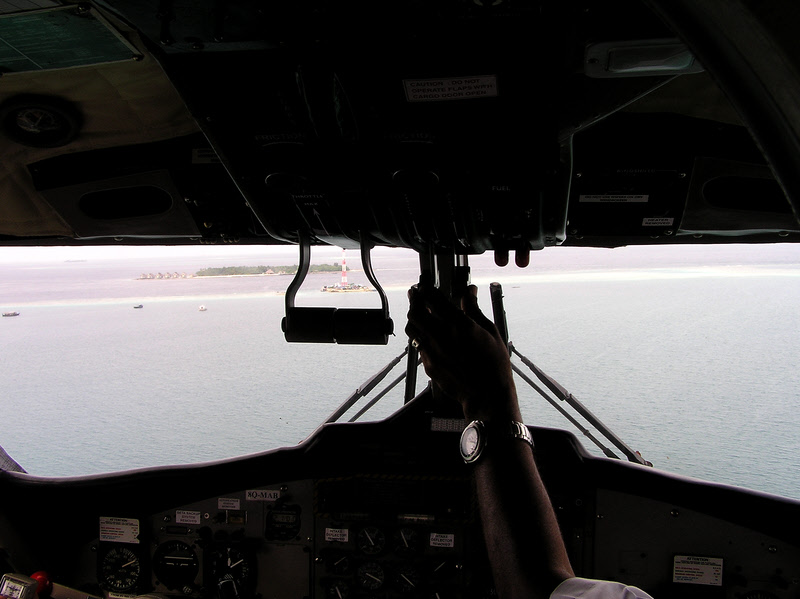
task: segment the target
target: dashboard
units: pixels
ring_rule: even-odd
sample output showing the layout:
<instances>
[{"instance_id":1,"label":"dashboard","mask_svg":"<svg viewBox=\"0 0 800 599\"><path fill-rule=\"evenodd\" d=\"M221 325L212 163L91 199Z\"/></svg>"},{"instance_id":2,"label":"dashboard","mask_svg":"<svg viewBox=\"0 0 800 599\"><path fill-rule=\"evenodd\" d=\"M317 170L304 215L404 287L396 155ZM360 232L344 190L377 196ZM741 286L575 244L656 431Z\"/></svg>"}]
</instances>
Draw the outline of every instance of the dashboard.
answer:
<instances>
[{"instance_id":1,"label":"dashboard","mask_svg":"<svg viewBox=\"0 0 800 599\"><path fill-rule=\"evenodd\" d=\"M495 598L469 467L462 462L457 447L463 420L439 415L422 395L382 422L324 425L301 445L214 463L142 470L74 479L42 479L19 473L0 472L0 548L0 564L6 572L45 572L54 586L49 599L125 599L138 596L198 599L298 599ZM569 432L530 426L541 474L550 494L574 570L581 576L618 580L644 588L656 598L715 597L730 599L787 599L800 596L800 502L675 476L646 466L591 456Z\"/></svg>"},{"instance_id":2,"label":"dashboard","mask_svg":"<svg viewBox=\"0 0 800 599\"><path fill-rule=\"evenodd\" d=\"M389 596L429 595L443 597L460 596L460 590L480 584L470 574L480 569L469 563L478 546L474 530L475 518L467 480L455 485L450 481L356 476L329 479L284 481L267 488L249 490L213 498L157 513L146 520L146 530L140 530L136 519L102 518L97 564L97 584L110 595L153 593L169 595L232 598L326 597Z\"/></svg>"}]
</instances>

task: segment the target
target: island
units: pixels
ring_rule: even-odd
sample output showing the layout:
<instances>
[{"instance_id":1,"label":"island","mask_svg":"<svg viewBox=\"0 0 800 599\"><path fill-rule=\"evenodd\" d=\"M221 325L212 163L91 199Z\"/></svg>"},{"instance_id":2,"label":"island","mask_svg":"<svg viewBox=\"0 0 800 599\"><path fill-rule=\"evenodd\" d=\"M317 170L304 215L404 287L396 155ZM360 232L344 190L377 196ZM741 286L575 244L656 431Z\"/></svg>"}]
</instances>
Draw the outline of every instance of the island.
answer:
<instances>
[{"instance_id":1,"label":"island","mask_svg":"<svg viewBox=\"0 0 800 599\"><path fill-rule=\"evenodd\" d=\"M195 276L201 277L206 276L243 276L266 275L295 275L298 269L298 265L284 266L268 266L261 265L257 266L242 266L205 268L196 272ZM309 266L309 273L332 272L339 272L343 270L342 264L334 263L333 265L327 264L313 264ZM348 269L345 265L343 269Z\"/></svg>"},{"instance_id":2,"label":"island","mask_svg":"<svg viewBox=\"0 0 800 599\"><path fill-rule=\"evenodd\" d=\"M142 280L183 279L201 277L224 277L247 276L290 275L295 275L298 269L298 265L280 266L270 266L261 265L257 266L232 266L203 268L193 274L173 272L143 273L137 279ZM310 265L308 273L318 273L339 272L350 269L337 263L332 264L318 264Z\"/></svg>"}]
</instances>

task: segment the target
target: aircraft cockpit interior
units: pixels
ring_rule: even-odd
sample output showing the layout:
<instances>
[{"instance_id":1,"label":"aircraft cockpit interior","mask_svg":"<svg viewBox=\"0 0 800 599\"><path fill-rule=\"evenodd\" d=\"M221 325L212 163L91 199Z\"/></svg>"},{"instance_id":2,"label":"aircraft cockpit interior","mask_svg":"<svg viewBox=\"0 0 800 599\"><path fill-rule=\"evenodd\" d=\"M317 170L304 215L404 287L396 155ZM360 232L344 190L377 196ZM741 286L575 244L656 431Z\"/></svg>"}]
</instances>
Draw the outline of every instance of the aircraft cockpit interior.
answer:
<instances>
[{"instance_id":1,"label":"aircraft cockpit interior","mask_svg":"<svg viewBox=\"0 0 800 599\"><path fill-rule=\"evenodd\" d=\"M800 56L796 33L800 6L792 1L698 0L459 0L419 2L255 2L247 0L17 0L0 5L0 247L198 245L293 246L301 266L286 290L283 319L273 325L287 344L385 345L390 337L404 334L405 314L392 313L370 258L376 248L408 248L418 253L420 274L432 278L446 295L456 297L468 285L470 257L491 253L497 266L527 266L542 248L791 243L800 241ZM0 595L14 599L486 599L497 596L484 545L471 472L456 449L465 422L459 406L428 387L416 393L419 353L410 341L398 363L406 401L392 416L377 422L327 421L298 445L222 460L75 477L29 475L10 455L0 455ZM604 457L589 452L573 432L530 424L536 460L550 495L573 568L579 576L625 581L660 599L787 599L800 597L800 501L662 472L606 429ZM295 301L315 250L328 245L358 252L377 299L373 308L308 307ZM532 363L517 372L598 427L592 413ZM503 291L496 288L489 309L499 329L504 323ZM367 386L383 384L385 372Z\"/></svg>"}]
</instances>

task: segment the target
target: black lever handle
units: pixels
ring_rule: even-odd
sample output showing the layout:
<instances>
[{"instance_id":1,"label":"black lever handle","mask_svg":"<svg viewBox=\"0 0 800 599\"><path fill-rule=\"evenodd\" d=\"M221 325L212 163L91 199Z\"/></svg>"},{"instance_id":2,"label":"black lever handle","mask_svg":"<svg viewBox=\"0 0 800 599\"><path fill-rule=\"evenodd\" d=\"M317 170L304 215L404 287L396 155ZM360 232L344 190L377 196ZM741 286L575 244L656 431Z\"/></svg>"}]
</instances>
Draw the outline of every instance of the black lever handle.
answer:
<instances>
[{"instance_id":1,"label":"black lever handle","mask_svg":"<svg viewBox=\"0 0 800 599\"><path fill-rule=\"evenodd\" d=\"M371 246L362 242L361 247L362 264L368 279L378 292L381 300L381 308L295 307L295 298L308 272L310 264L310 241L307 235L300 235L300 261L296 275L288 287L285 299L286 315L282 321L282 329L287 342L387 345L389 336L393 333L393 322L389 316L388 301L385 293L378 283L372 268L370 254Z\"/></svg>"}]
</instances>

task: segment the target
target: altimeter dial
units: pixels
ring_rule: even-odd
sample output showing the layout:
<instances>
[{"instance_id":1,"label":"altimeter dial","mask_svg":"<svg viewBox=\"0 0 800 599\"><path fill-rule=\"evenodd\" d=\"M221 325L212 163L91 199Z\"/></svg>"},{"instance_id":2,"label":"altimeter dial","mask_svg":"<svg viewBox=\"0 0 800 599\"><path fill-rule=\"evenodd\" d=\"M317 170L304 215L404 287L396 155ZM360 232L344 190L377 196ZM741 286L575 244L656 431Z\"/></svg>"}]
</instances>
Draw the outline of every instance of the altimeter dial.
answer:
<instances>
[{"instance_id":1,"label":"altimeter dial","mask_svg":"<svg viewBox=\"0 0 800 599\"><path fill-rule=\"evenodd\" d=\"M141 564L138 556L130 549L126 547L113 547L106 551L102 556L100 564L100 580L101 586L110 591L123 592L132 591L138 587L141 577Z\"/></svg>"}]
</instances>

